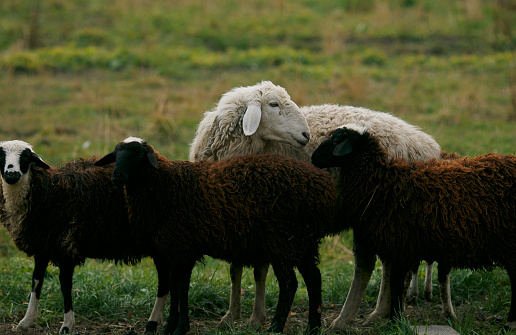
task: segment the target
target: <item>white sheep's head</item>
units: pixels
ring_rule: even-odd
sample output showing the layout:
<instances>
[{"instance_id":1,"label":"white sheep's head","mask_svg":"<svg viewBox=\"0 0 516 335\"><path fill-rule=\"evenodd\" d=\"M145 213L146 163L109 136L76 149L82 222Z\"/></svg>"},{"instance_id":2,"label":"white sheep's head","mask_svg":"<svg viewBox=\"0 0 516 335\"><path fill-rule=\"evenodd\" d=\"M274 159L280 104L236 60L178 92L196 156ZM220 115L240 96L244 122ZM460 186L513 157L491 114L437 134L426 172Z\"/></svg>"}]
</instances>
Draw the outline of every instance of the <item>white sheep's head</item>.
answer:
<instances>
[{"instance_id":1,"label":"white sheep's head","mask_svg":"<svg viewBox=\"0 0 516 335\"><path fill-rule=\"evenodd\" d=\"M310 131L306 119L297 105L293 102L285 89L268 81L264 81L252 86L235 88L224 94L218 103L216 111L218 115L221 128L238 135L253 136L264 141L277 141L290 144L296 147L304 147L310 140Z\"/></svg>"},{"instance_id":2,"label":"white sheep's head","mask_svg":"<svg viewBox=\"0 0 516 335\"><path fill-rule=\"evenodd\" d=\"M117 144L114 151L103 157L94 164L97 166L103 166L114 162L115 164L111 179L117 186L121 186L136 182L141 178L137 178L145 173L150 168L157 168L158 164L154 150L150 145L140 138L134 137L129 137Z\"/></svg>"},{"instance_id":3,"label":"white sheep's head","mask_svg":"<svg viewBox=\"0 0 516 335\"><path fill-rule=\"evenodd\" d=\"M358 153L372 136L365 128L352 124L348 124L335 130L332 135L321 143L312 155L312 164L320 168L341 167L347 163L353 164L354 154Z\"/></svg>"},{"instance_id":4,"label":"white sheep's head","mask_svg":"<svg viewBox=\"0 0 516 335\"><path fill-rule=\"evenodd\" d=\"M2 180L9 185L13 185L17 183L21 180L28 178L28 172L31 163L42 168L48 169L49 167L33 150L31 145L25 142L17 140L13 140L11 141L6 141L0 142L0 164Z\"/></svg>"}]
</instances>

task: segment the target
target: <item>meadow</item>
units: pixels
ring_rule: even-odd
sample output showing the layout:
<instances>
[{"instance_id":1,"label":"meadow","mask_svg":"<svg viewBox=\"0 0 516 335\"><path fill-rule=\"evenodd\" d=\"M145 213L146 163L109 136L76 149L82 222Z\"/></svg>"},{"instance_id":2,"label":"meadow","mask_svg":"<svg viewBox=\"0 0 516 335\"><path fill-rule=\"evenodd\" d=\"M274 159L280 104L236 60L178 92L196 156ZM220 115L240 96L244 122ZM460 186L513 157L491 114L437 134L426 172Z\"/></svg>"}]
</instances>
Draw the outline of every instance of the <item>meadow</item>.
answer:
<instances>
[{"instance_id":1,"label":"meadow","mask_svg":"<svg viewBox=\"0 0 516 335\"><path fill-rule=\"evenodd\" d=\"M247 86L266 79L285 87L298 106L331 103L360 106L391 113L422 128L439 142L444 150L470 156L488 152L516 154L516 5L514 1L462 0L304 0L250 1L194 0L115 0L108 2L97 0L4 0L0 2L0 140L20 139L31 143L44 160L54 166L78 157L103 156L129 135L143 137L169 159L187 160L190 143L204 112L213 108L223 93L236 86ZM126 334L131 329L140 333L153 306L157 280L151 260L132 267L92 260L76 270L73 294L77 321L76 332L83 334ZM510 304L510 286L506 273L497 267L492 271L453 270L451 280L452 298L459 320L451 325L462 334L501 334ZM241 321L234 330L223 332L214 327L227 308L229 296L229 266L211 258L195 269L190 290L192 333L253 334ZM2 227L0 233L0 330L7 331L21 319L27 307L33 261L17 250ZM346 232L321 244L321 270L323 277L324 325L328 326L339 311L347 295L353 270L352 232ZM373 310L382 272L378 265L371 280L356 323L349 331L353 334L410 334L412 325L449 324L441 318L436 273L432 303L420 299L410 304L401 321L392 324L382 321L365 328L360 322ZM35 334L56 334L62 317L62 302L56 267L48 267ZM301 279L286 334L300 334L306 321L307 296ZM243 318L250 316L254 293L251 268L246 270L243 287ZM267 282L267 313L272 316L279 291L272 270ZM421 267L420 282L425 278Z\"/></svg>"}]
</instances>

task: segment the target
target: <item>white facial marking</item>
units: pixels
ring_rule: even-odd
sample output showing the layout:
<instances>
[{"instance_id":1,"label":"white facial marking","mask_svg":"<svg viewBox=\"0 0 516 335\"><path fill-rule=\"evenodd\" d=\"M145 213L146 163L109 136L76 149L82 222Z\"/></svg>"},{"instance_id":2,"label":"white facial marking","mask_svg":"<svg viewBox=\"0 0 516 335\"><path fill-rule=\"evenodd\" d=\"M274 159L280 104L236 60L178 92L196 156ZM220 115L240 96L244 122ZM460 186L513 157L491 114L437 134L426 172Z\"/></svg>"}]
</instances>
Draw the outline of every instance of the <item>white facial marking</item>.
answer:
<instances>
[{"instance_id":1,"label":"white facial marking","mask_svg":"<svg viewBox=\"0 0 516 335\"><path fill-rule=\"evenodd\" d=\"M5 209L12 215L22 215L27 208L26 206L27 202L26 196L30 186L30 173L26 173L21 175L21 177L19 181L13 185L9 184L2 178L2 189L5 200ZM0 168L4 169L4 172L18 172L21 174L20 157L21 154L24 150L29 149L34 152L31 145L25 142L17 140L8 141L0 142L0 147L5 151L5 166Z\"/></svg>"},{"instance_id":2,"label":"white facial marking","mask_svg":"<svg viewBox=\"0 0 516 335\"><path fill-rule=\"evenodd\" d=\"M3 168L5 172L21 172L20 161L20 155L25 149L29 149L33 152L32 146L25 142L17 140L12 141L8 141L0 142L0 147L2 147L6 155L5 160L5 166L1 168Z\"/></svg>"},{"instance_id":3,"label":"white facial marking","mask_svg":"<svg viewBox=\"0 0 516 335\"><path fill-rule=\"evenodd\" d=\"M127 143L136 142L143 144L144 140L140 138L136 137L131 137L133 136L126 138L123 142L123 143Z\"/></svg>"},{"instance_id":4,"label":"white facial marking","mask_svg":"<svg viewBox=\"0 0 516 335\"><path fill-rule=\"evenodd\" d=\"M360 134L364 134L368 129L364 127L354 124L346 124L339 127L337 128L344 128L344 127L358 132Z\"/></svg>"}]
</instances>

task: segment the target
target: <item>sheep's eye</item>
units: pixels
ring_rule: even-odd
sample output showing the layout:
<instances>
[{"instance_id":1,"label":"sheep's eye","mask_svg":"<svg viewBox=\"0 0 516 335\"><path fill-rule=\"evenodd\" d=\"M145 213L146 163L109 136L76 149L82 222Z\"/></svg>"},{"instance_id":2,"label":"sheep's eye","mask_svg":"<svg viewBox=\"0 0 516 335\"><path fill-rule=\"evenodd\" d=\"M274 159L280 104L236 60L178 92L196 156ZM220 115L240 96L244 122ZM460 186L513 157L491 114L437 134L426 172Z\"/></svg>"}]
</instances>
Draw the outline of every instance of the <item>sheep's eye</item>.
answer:
<instances>
[{"instance_id":1,"label":"sheep's eye","mask_svg":"<svg viewBox=\"0 0 516 335\"><path fill-rule=\"evenodd\" d=\"M275 102L272 102L268 104L272 107L279 107L279 104Z\"/></svg>"}]
</instances>

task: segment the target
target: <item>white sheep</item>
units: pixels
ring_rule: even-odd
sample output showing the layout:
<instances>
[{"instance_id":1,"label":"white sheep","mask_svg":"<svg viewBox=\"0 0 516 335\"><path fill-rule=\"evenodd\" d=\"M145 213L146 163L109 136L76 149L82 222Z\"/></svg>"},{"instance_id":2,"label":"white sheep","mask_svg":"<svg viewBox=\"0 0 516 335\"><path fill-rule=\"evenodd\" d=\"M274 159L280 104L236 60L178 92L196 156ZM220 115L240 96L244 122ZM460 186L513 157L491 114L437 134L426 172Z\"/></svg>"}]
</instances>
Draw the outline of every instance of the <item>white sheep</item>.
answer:
<instances>
[{"instance_id":1,"label":"white sheep","mask_svg":"<svg viewBox=\"0 0 516 335\"><path fill-rule=\"evenodd\" d=\"M291 148L298 148L297 153L302 154L300 150L309 142L310 134L309 128L304 117L300 112L298 106L293 102L285 89L268 81L263 81L252 86L234 88L223 95L214 110L206 112L203 119L200 123L190 149L190 161L196 161L206 159L217 161L239 155L262 153L275 153L296 158ZM227 314L221 319L220 326L229 325L240 318L241 308L241 302L240 298L241 286L242 267L231 264L230 268L232 280L230 306ZM256 301L251 320L251 325L258 327L265 321L265 281L269 266L264 267L255 267L254 274L256 283L255 290Z\"/></svg>"},{"instance_id":2,"label":"white sheep","mask_svg":"<svg viewBox=\"0 0 516 335\"><path fill-rule=\"evenodd\" d=\"M351 106L325 105L305 107L300 108L301 114L305 116L310 129L310 142L303 147L294 142L289 145L284 139L291 139L292 130L283 123L260 123L256 132L261 136L249 136L245 134L242 121L249 103L258 104L257 99L260 95L262 83L254 86L236 88L223 95L216 109L206 113L204 118L200 123L190 151L190 161L196 161L201 159L218 160L240 155L258 153L276 153L308 161L316 147L342 124L351 123L365 126L380 138L381 143L391 155L409 160L426 160L439 157L440 147L431 136L423 132L417 127L389 114ZM367 260L367 270L358 253L353 283L340 316L334 322L332 326L335 330L344 329L346 325L353 322L373 269L375 259ZM240 317L241 267L230 266L232 287L229 310L218 325L230 325ZM265 283L267 268L255 269L256 293L254 307L250 322L251 326L258 327L265 319ZM269 97L274 96L274 104L279 106L279 113L262 107L262 118L269 119L281 113L283 106L296 106L289 98L285 103L279 97L288 95L285 90L269 82L265 82L270 89L281 90L281 94L264 94L260 103L264 106L269 106L270 102ZM385 273L382 278L382 284L376 310L371 315L370 320L389 315L389 287L388 282L389 264L384 264ZM334 177L339 175L333 172Z\"/></svg>"}]
</instances>

